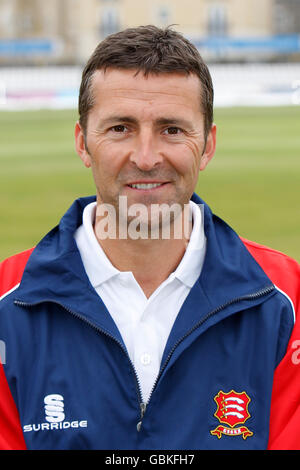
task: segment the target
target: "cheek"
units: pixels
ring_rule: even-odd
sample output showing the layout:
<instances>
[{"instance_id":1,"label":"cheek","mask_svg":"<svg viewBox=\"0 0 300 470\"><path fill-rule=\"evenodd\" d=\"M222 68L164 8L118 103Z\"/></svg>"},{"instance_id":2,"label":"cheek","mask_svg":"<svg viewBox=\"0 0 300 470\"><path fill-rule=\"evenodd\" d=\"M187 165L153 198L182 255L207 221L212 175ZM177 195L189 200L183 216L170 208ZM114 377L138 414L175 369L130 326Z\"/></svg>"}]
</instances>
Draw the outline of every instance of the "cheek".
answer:
<instances>
[{"instance_id":1,"label":"cheek","mask_svg":"<svg viewBox=\"0 0 300 470\"><path fill-rule=\"evenodd\" d=\"M105 140L96 142L90 149L91 158L92 162L92 167L94 174L97 174L99 178L115 177L121 169L123 160L122 155L124 155L124 150L121 145L113 145L109 142Z\"/></svg>"},{"instance_id":2,"label":"cheek","mask_svg":"<svg viewBox=\"0 0 300 470\"><path fill-rule=\"evenodd\" d=\"M186 141L181 144L179 144L176 150L173 154L174 158L173 161L178 173L184 176L189 175L192 179L197 178L200 167L201 158L202 150L200 146L196 142L192 141Z\"/></svg>"}]
</instances>

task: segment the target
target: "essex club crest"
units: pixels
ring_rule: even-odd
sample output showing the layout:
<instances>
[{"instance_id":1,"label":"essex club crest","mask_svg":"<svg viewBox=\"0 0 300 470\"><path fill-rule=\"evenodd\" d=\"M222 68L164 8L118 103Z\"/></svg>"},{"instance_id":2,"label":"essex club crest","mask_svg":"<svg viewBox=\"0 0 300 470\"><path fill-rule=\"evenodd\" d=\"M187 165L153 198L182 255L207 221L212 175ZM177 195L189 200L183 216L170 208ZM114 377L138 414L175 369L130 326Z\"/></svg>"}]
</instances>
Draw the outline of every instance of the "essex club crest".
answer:
<instances>
[{"instance_id":1,"label":"essex club crest","mask_svg":"<svg viewBox=\"0 0 300 470\"><path fill-rule=\"evenodd\" d=\"M217 405L217 409L214 415L217 418L221 424L214 429L210 431L212 435L216 435L220 439L222 435L231 436L242 436L244 440L248 437L252 436L253 434L244 424L250 416L248 409L248 406L251 400L245 391L238 393L233 390L225 394L222 390L214 397L214 399Z\"/></svg>"}]
</instances>

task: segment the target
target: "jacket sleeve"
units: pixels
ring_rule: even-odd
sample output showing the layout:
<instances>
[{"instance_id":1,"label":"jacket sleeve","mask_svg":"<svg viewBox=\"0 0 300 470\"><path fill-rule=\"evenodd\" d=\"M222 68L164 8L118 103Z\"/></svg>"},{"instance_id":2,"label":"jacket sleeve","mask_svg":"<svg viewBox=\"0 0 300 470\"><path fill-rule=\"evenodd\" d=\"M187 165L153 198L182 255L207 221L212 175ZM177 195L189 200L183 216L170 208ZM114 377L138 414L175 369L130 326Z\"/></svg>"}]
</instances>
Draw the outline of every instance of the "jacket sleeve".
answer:
<instances>
[{"instance_id":1,"label":"jacket sleeve","mask_svg":"<svg viewBox=\"0 0 300 470\"><path fill-rule=\"evenodd\" d=\"M5 356L0 359L0 450L24 450L26 448L21 425L17 409L6 379L3 365L5 364ZM16 255L15 255L7 259L0 264L0 301L14 289L20 283L26 263L33 249L31 249ZM2 355L3 357L5 345L3 342ZM1 339L1 330L0 332L0 341Z\"/></svg>"},{"instance_id":2,"label":"jacket sleeve","mask_svg":"<svg viewBox=\"0 0 300 470\"><path fill-rule=\"evenodd\" d=\"M25 450L26 447L21 426L17 409L7 383L2 364L0 364L0 450Z\"/></svg>"},{"instance_id":3,"label":"jacket sleeve","mask_svg":"<svg viewBox=\"0 0 300 470\"><path fill-rule=\"evenodd\" d=\"M15 286L19 284L21 280L25 266L33 250L33 248L25 251L4 260L0 265L0 300L12 290Z\"/></svg>"},{"instance_id":4,"label":"jacket sleeve","mask_svg":"<svg viewBox=\"0 0 300 470\"><path fill-rule=\"evenodd\" d=\"M274 376L271 407L269 441L268 450L300 450L300 265L294 260L280 253L250 242L243 240L249 250L256 260L261 266L275 285L289 300L295 316L295 324L287 348L285 355L275 370Z\"/></svg>"}]
</instances>

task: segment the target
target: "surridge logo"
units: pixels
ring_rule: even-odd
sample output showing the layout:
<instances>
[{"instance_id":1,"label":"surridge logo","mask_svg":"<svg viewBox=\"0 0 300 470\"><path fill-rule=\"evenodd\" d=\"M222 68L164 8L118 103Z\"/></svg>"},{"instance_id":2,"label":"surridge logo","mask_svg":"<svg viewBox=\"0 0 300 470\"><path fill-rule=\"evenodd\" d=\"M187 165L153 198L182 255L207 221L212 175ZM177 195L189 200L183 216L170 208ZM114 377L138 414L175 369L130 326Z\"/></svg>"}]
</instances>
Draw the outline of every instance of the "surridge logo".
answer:
<instances>
[{"instance_id":1,"label":"surridge logo","mask_svg":"<svg viewBox=\"0 0 300 470\"><path fill-rule=\"evenodd\" d=\"M51 394L53 395L48 395L44 398L46 421L51 422L60 422L64 420L65 419L64 408L63 396L58 394Z\"/></svg>"},{"instance_id":2,"label":"surridge logo","mask_svg":"<svg viewBox=\"0 0 300 470\"><path fill-rule=\"evenodd\" d=\"M22 426L24 432L52 430L62 430L73 428L87 428L87 420L81 420L65 421L64 398L61 394L51 394L44 397L45 420L46 422L35 424L30 424Z\"/></svg>"}]
</instances>

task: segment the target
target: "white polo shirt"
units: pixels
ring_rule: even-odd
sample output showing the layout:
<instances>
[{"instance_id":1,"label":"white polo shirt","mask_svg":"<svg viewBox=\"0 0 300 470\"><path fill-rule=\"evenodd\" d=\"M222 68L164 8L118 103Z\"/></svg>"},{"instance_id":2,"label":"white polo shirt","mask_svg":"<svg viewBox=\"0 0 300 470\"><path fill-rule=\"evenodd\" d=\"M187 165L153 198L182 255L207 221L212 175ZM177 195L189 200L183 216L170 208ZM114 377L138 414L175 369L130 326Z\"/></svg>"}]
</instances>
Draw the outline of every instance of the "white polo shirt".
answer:
<instances>
[{"instance_id":1,"label":"white polo shirt","mask_svg":"<svg viewBox=\"0 0 300 470\"><path fill-rule=\"evenodd\" d=\"M144 404L148 401L153 386L160 369L160 365L164 349L170 332L177 315L190 290L200 275L206 251L206 240L203 226L202 213L199 206L190 200L190 205L192 213L193 226L189 242L185 253L179 265L159 287L147 298L131 272L122 272L115 268L105 254L95 236L93 226L96 208L96 202L90 204L85 207L83 214L83 222L73 234L78 247L86 273L92 285L106 306L119 330L127 349L130 358L135 368L139 380Z\"/></svg>"}]
</instances>

